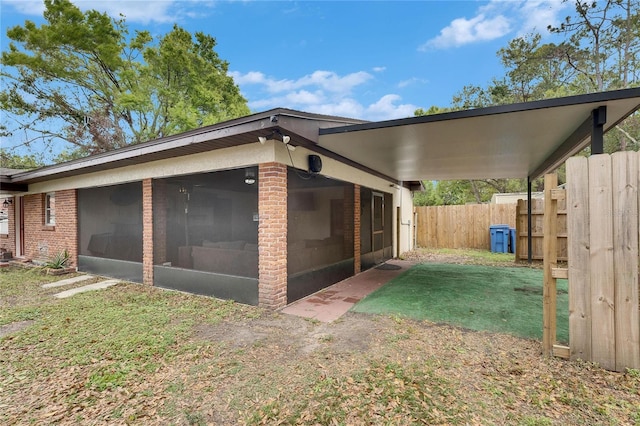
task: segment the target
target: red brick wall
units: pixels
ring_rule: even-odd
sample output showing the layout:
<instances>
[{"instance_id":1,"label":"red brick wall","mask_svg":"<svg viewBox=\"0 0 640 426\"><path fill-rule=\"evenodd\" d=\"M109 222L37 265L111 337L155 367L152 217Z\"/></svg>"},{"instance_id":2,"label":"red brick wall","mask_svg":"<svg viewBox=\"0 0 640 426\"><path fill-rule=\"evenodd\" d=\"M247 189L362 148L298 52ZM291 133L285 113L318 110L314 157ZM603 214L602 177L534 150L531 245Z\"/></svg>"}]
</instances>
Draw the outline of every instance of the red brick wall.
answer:
<instances>
[{"instance_id":1,"label":"red brick wall","mask_svg":"<svg viewBox=\"0 0 640 426\"><path fill-rule=\"evenodd\" d=\"M4 199L0 199L0 204L2 204L5 200L13 202L5 209L0 206L0 209L6 210L8 214L8 234L0 234L0 248L4 249L13 253L14 257L16 255L15 236L16 235L15 228L16 223L15 220L15 211L17 199L12 197L8 197Z\"/></svg>"},{"instance_id":2,"label":"red brick wall","mask_svg":"<svg viewBox=\"0 0 640 426\"><path fill-rule=\"evenodd\" d=\"M354 231L353 229L354 237L354 274L361 272L361 189L360 185L354 185L354 198L353 221Z\"/></svg>"},{"instance_id":3,"label":"red brick wall","mask_svg":"<svg viewBox=\"0 0 640 426\"><path fill-rule=\"evenodd\" d=\"M76 190L55 191L55 226L44 226L44 194L34 194L24 196L24 243L25 257L41 261L47 260L66 249L71 255L73 266L77 266L78 243L77 224L77 194Z\"/></svg>"},{"instance_id":4,"label":"red brick wall","mask_svg":"<svg viewBox=\"0 0 640 426\"><path fill-rule=\"evenodd\" d=\"M153 285L153 233L153 200L152 179L149 178L142 181L143 236L143 284Z\"/></svg>"},{"instance_id":5,"label":"red brick wall","mask_svg":"<svg viewBox=\"0 0 640 426\"><path fill-rule=\"evenodd\" d=\"M260 164L258 176L259 190L259 219L258 232L259 254L259 306L275 309L285 306L287 302L287 166L273 162Z\"/></svg>"}]
</instances>

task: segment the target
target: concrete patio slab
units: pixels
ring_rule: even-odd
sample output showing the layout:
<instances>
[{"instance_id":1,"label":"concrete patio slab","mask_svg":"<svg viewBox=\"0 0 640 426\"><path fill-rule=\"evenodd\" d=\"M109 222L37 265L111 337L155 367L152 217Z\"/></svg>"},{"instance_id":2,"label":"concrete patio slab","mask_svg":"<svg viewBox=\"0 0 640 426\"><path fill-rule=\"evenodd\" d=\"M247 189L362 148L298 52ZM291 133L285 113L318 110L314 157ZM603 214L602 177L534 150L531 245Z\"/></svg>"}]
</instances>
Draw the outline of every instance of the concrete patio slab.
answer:
<instances>
[{"instance_id":1,"label":"concrete patio slab","mask_svg":"<svg viewBox=\"0 0 640 426\"><path fill-rule=\"evenodd\" d=\"M323 322L332 322L344 315L353 305L372 292L407 270L415 264L412 262L392 259L383 264L363 272L326 288L284 307L281 312L288 314L317 320Z\"/></svg>"},{"instance_id":2,"label":"concrete patio slab","mask_svg":"<svg viewBox=\"0 0 640 426\"><path fill-rule=\"evenodd\" d=\"M55 294L54 297L59 298L65 298L73 296L73 295L85 292L107 288L121 282L121 280L111 279L88 285L76 288L71 289Z\"/></svg>"},{"instance_id":3,"label":"concrete patio slab","mask_svg":"<svg viewBox=\"0 0 640 426\"><path fill-rule=\"evenodd\" d=\"M65 279L55 282L44 284L41 287L45 289L65 286L92 279L97 278L92 275L81 275L71 278Z\"/></svg>"}]
</instances>

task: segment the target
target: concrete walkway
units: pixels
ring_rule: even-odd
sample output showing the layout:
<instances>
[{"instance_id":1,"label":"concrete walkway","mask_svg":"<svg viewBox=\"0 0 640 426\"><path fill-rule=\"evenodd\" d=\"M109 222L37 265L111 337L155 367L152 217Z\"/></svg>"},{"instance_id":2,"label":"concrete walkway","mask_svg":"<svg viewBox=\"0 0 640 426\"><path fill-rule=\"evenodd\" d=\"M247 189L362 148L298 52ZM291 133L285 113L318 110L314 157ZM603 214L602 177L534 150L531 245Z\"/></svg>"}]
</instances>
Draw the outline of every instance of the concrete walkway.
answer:
<instances>
[{"instance_id":1,"label":"concrete walkway","mask_svg":"<svg viewBox=\"0 0 640 426\"><path fill-rule=\"evenodd\" d=\"M372 292L407 270L415 263L394 259L326 288L286 306L281 312L288 314L314 319L323 322L331 322L341 317L357 302Z\"/></svg>"},{"instance_id":2,"label":"concrete walkway","mask_svg":"<svg viewBox=\"0 0 640 426\"><path fill-rule=\"evenodd\" d=\"M76 288L73 288L53 295L58 298L65 298L73 296L73 295L85 292L90 291L107 288L121 282L121 280L113 279L105 280L97 283L91 284Z\"/></svg>"},{"instance_id":3,"label":"concrete walkway","mask_svg":"<svg viewBox=\"0 0 640 426\"><path fill-rule=\"evenodd\" d=\"M92 279L97 278L92 275L81 275L78 276L50 283L44 284L42 286L44 289L61 287Z\"/></svg>"}]
</instances>

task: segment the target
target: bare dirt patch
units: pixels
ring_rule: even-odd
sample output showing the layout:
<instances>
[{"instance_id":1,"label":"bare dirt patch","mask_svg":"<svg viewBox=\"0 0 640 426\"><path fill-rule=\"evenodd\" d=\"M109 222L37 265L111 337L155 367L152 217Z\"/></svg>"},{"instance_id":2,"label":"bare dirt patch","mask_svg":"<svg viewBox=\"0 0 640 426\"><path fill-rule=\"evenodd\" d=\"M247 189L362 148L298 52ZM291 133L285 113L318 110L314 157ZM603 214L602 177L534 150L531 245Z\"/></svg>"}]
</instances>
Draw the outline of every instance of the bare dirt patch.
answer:
<instances>
[{"instance_id":1,"label":"bare dirt patch","mask_svg":"<svg viewBox=\"0 0 640 426\"><path fill-rule=\"evenodd\" d=\"M326 323L275 313L267 313L259 318L244 322L228 321L215 325L201 324L195 327L195 339L213 342L222 342L235 349L263 346L288 347L301 356L308 354L326 346L330 342L332 350L338 353L363 352L368 350L373 335L379 331L372 322L371 318L366 316L348 315L341 319L332 323Z\"/></svg>"},{"instance_id":2,"label":"bare dirt patch","mask_svg":"<svg viewBox=\"0 0 640 426\"><path fill-rule=\"evenodd\" d=\"M0 338L4 337L8 335L19 331L26 328L35 322L31 320L26 320L24 321L18 321L7 324L0 327Z\"/></svg>"}]
</instances>

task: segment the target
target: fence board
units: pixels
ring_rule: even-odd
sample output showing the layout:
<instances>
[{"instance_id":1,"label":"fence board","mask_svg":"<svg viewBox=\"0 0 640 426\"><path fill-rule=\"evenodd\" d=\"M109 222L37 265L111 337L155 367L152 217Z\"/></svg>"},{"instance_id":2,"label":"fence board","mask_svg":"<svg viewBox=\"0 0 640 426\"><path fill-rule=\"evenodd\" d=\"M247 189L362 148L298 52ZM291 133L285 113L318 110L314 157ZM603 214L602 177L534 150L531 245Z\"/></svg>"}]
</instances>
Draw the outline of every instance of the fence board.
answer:
<instances>
[{"instance_id":1,"label":"fence board","mask_svg":"<svg viewBox=\"0 0 640 426\"><path fill-rule=\"evenodd\" d=\"M416 238L419 247L430 248L472 248L490 250L490 237L489 226L496 224L505 224L515 228L516 212L516 204L477 204L475 205L445 206L421 206L415 208L418 218L418 234Z\"/></svg>"},{"instance_id":2,"label":"fence board","mask_svg":"<svg viewBox=\"0 0 640 426\"><path fill-rule=\"evenodd\" d=\"M532 199L532 259L537 260L543 260L544 211L545 205L544 199ZM517 260L528 260L528 237L527 200L522 200L518 203L517 214L517 245ZM566 199L558 200L558 211L557 220L558 240L556 245L557 249L557 260L564 261L568 260L567 243Z\"/></svg>"},{"instance_id":3,"label":"fence board","mask_svg":"<svg viewBox=\"0 0 640 426\"><path fill-rule=\"evenodd\" d=\"M592 343L592 361L598 362L602 367L611 370L615 369L615 338L614 297L613 287L610 283L614 282L613 259L612 205L611 158L607 155L595 155L588 158L589 170L589 199L590 221L590 259L591 263L590 274L591 282L592 336L599 336Z\"/></svg>"},{"instance_id":4,"label":"fence board","mask_svg":"<svg viewBox=\"0 0 640 426\"><path fill-rule=\"evenodd\" d=\"M616 371L622 371L627 367L638 368L640 363L640 349L638 303L638 155L634 152L618 152L611 155L613 176L612 182L613 202L613 242L615 297L614 305L615 327L615 347Z\"/></svg>"},{"instance_id":5,"label":"fence board","mask_svg":"<svg viewBox=\"0 0 640 426\"><path fill-rule=\"evenodd\" d=\"M588 163L586 157L575 157L568 159L566 164L567 182L567 218L568 226L567 230L568 238L569 302L569 331L571 359L592 360L591 347L592 343L591 326L590 255L589 245L590 243L589 224L588 193L589 182Z\"/></svg>"}]
</instances>

